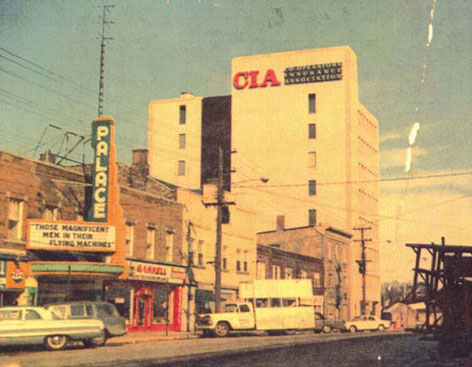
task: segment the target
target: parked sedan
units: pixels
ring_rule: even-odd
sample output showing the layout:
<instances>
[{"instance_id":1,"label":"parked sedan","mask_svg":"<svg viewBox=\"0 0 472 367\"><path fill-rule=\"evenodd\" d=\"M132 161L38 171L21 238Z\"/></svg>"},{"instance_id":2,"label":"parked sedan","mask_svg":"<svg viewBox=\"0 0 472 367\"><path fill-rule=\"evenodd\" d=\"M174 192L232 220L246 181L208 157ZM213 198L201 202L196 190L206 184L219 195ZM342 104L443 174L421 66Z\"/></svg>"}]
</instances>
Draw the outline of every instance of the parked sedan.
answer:
<instances>
[{"instance_id":1,"label":"parked sedan","mask_svg":"<svg viewBox=\"0 0 472 367\"><path fill-rule=\"evenodd\" d=\"M85 342L89 342L95 338L100 337L104 335L104 325L102 321L98 320L60 320L51 312L42 307L4 307L0 309L0 346L9 345L44 344L45 347L51 350L59 350L64 348L69 340L76 340Z\"/></svg>"},{"instance_id":2,"label":"parked sedan","mask_svg":"<svg viewBox=\"0 0 472 367\"><path fill-rule=\"evenodd\" d=\"M390 327L390 321L386 320L379 319L378 317L370 315L366 315L362 316L358 316L349 321L345 323L345 329L351 332L354 332L368 330L374 330L383 331Z\"/></svg>"}]
</instances>

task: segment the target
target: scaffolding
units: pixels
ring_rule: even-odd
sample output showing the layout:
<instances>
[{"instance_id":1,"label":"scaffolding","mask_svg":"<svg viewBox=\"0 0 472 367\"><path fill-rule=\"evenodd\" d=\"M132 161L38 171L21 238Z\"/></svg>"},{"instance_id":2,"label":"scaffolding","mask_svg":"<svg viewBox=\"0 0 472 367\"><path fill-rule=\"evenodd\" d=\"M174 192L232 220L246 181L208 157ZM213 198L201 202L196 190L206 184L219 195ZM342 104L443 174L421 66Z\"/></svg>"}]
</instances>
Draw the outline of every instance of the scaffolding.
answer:
<instances>
[{"instance_id":1,"label":"scaffolding","mask_svg":"<svg viewBox=\"0 0 472 367\"><path fill-rule=\"evenodd\" d=\"M407 302L425 302L425 323L417 331L426 334L431 334L436 339L448 344L453 343L457 346L471 345L472 337L472 246L446 245L443 237L440 244L405 244L415 252L416 256L412 291L407 298Z\"/></svg>"}]
</instances>

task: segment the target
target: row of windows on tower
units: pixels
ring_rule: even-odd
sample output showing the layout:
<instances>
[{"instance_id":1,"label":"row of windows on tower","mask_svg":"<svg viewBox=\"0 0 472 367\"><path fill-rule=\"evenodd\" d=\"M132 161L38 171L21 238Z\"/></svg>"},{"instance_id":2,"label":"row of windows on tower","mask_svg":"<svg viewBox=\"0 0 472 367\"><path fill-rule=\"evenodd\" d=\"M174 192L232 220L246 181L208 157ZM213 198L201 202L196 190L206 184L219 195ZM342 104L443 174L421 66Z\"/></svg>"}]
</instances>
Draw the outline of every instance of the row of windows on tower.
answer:
<instances>
[{"instance_id":1,"label":"row of windows on tower","mask_svg":"<svg viewBox=\"0 0 472 367\"><path fill-rule=\"evenodd\" d=\"M308 94L308 113L312 114L316 113L316 94ZM308 209L308 222L309 226L316 226L316 215L317 214L316 209ZM308 196L316 196L316 180L308 180ZM316 124L311 122L308 126L308 139L316 139ZM316 167L316 152L309 152L308 155L309 162L308 163L309 167Z\"/></svg>"}]
</instances>

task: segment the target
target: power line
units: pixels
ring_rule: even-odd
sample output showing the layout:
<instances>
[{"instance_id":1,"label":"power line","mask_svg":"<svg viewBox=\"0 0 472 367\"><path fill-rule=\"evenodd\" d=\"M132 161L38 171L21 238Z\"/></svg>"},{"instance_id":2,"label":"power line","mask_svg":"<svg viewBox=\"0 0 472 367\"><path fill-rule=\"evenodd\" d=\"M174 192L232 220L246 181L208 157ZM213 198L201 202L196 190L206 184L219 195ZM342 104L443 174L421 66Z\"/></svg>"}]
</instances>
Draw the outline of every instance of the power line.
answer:
<instances>
[{"instance_id":1,"label":"power line","mask_svg":"<svg viewBox=\"0 0 472 367\"><path fill-rule=\"evenodd\" d=\"M317 185L335 185L360 184L369 183L384 182L407 181L421 179L448 177L462 176L467 175L472 175L472 171L465 171L461 172L451 172L447 173L426 175L420 176L398 177L394 177L381 179L371 180L349 181L320 182L317 182ZM301 184L289 184L267 185L261 185L241 186L238 187L244 188L248 188L271 187L275 188L280 187L299 187L308 186L308 183Z\"/></svg>"}]
</instances>

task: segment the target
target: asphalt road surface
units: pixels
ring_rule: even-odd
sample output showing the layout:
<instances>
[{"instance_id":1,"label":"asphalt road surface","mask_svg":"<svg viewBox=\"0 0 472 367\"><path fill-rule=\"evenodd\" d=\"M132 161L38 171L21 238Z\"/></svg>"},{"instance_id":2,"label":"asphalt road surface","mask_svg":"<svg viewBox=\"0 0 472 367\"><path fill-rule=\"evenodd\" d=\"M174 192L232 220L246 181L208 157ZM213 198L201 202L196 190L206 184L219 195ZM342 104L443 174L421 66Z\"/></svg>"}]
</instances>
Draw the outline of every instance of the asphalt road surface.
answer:
<instances>
[{"instance_id":1,"label":"asphalt road surface","mask_svg":"<svg viewBox=\"0 0 472 367\"><path fill-rule=\"evenodd\" d=\"M304 334L298 335L269 337L263 336L246 336L222 338L208 338L168 341L159 341L109 346L93 349L74 347L58 352L45 351L41 348L26 347L21 349L4 348L0 350L0 367L13 367L72 366L76 367L95 366L118 366L213 367L259 366L276 367L316 366L383 367L389 366L434 367L459 367L472 366L472 361L467 358L453 359L445 359L437 353L436 343L418 340L418 336L388 332L382 333L333 334L325 335Z\"/></svg>"}]
</instances>

